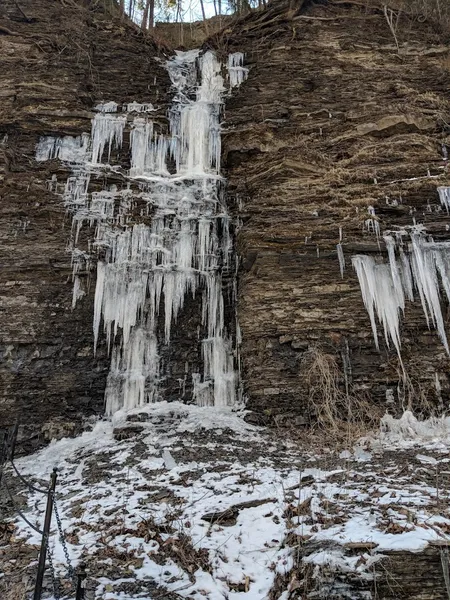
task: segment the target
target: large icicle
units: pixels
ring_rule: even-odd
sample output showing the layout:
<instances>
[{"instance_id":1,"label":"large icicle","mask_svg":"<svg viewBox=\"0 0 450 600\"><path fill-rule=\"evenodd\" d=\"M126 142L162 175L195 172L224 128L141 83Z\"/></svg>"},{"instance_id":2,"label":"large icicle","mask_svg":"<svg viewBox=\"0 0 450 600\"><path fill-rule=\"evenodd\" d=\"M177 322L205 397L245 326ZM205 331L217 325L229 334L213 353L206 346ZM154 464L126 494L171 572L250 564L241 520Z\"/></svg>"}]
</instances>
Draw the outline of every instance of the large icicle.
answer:
<instances>
[{"instance_id":1,"label":"large icicle","mask_svg":"<svg viewBox=\"0 0 450 600\"><path fill-rule=\"evenodd\" d=\"M126 123L126 115L116 115L108 112L95 115L92 126L92 161L94 165L100 163L106 146L108 147L108 162L110 158L111 151L114 147L119 148L122 146L124 128Z\"/></svg>"},{"instance_id":2,"label":"large icicle","mask_svg":"<svg viewBox=\"0 0 450 600\"><path fill-rule=\"evenodd\" d=\"M437 189L439 196L441 204L445 209L446 209L448 213L450 209L450 187L438 187Z\"/></svg>"},{"instance_id":3,"label":"large icicle","mask_svg":"<svg viewBox=\"0 0 450 600\"><path fill-rule=\"evenodd\" d=\"M342 244L339 242L336 246L341 276L341 278L343 278L346 265L345 264L345 256L343 250Z\"/></svg>"},{"instance_id":4,"label":"large icicle","mask_svg":"<svg viewBox=\"0 0 450 600\"><path fill-rule=\"evenodd\" d=\"M392 236L384 236L390 264L376 262L372 256L358 255L353 257L352 262L358 277L364 304L368 312L376 345L378 349L378 340L375 313L383 327L387 344L392 341L400 357L400 313L405 311L405 298L414 302L414 288L416 289L421 302L428 327L432 326L436 329L446 351L450 353L441 307L440 290L440 281L450 303L450 242L437 243L427 240L423 232L412 231L408 252L404 250L401 239L399 245ZM399 259L395 256L398 249Z\"/></svg>"},{"instance_id":5,"label":"large icicle","mask_svg":"<svg viewBox=\"0 0 450 600\"><path fill-rule=\"evenodd\" d=\"M423 309L428 321L428 315L430 316L433 324L436 328L447 353L450 353L446 336L444 324L441 310L439 292L439 285L436 266L436 253L432 250L427 248L427 244L416 234L412 234L413 271L415 283L421 297Z\"/></svg>"},{"instance_id":6,"label":"large icicle","mask_svg":"<svg viewBox=\"0 0 450 600\"><path fill-rule=\"evenodd\" d=\"M376 347L379 348L375 316L375 312L383 326L385 338L387 345L392 341L399 355L400 351L399 310L403 308L404 304L403 294L400 294L394 283L390 266L385 264L377 264L372 256L356 255L352 260L360 285L364 303L369 314Z\"/></svg>"}]
</instances>

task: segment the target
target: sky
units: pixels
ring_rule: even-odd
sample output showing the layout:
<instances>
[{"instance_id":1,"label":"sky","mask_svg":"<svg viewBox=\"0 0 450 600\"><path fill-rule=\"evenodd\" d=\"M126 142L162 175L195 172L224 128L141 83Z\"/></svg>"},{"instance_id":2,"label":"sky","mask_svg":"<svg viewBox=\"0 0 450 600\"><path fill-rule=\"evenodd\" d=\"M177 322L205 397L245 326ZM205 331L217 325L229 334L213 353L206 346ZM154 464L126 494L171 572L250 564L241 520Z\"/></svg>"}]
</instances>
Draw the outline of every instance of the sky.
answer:
<instances>
[{"instance_id":1,"label":"sky","mask_svg":"<svg viewBox=\"0 0 450 600\"><path fill-rule=\"evenodd\" d=\"M202 14L200 0L182 0L182 22L194 22L202 19ZM214 2L213 0L204 0L204 5L206 17L209 18L215 15ZM157 21L167 21L165 20L174 21L175 19L175 11L172 10L168 20L157 8L155 17ZM134 9L133 20L140 23L142 16L142 11L138 9ZM222 13L226 13L227 4L226 0L222 0Z\"/></svg>"}]
</instances>

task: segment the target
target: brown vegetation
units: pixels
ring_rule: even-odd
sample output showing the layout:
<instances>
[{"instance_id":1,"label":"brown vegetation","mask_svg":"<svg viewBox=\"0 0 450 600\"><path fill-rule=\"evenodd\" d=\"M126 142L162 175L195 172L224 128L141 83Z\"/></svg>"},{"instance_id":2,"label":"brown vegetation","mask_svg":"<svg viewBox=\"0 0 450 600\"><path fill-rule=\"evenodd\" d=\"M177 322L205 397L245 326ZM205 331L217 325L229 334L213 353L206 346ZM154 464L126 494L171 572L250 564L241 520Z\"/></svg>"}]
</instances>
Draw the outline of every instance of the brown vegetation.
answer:
<instances>
[{"instance_id":1,"label":"brown vegetation","mask_svg":"<svg viewBox=\"0 0 450 600\"><path fill-rule=\"evenodd\" d=\"M395 11L400 11L410 18L422 22L426 20L430 21L434 26L443 31L450 31L450 4L445 0L387 0L382 4Z\"/></svg>"}]
</instances>

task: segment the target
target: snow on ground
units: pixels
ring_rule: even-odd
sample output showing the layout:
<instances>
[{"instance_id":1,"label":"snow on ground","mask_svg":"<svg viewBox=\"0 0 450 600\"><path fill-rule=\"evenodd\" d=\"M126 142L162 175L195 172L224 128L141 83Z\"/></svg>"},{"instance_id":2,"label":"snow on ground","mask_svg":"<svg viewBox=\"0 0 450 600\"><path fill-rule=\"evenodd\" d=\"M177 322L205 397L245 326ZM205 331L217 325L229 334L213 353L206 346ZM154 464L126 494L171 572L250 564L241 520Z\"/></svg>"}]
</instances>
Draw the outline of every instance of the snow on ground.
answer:
<instances>
[{"instance_id":1,"label":"snow on ground","mask_svg":"<svg viewBox=\"0 0 450 600\"><path fill-rule=\"evenodd\" d=\"M438 418L434 417L421 421L414 416L411 411L405 411L403 415L397 420L390 415L385 415L381 422L381 431L379 437L380 442L385 446L390 443L397 447L412 447L419 444L425 447L433 449L441 449L446 453L450 444L450 417L444 416Z\"/></svg>"},{"instance_id":2,"label":"snow on ground","mask_svg":"<svg viewBox=\"0 0 450 600\"><path fill-rule=\"evenodd\" d=\"M380 435L344 452L333 452L324 448L314 456L275 432L260 431L231 412L174 404L161 403L128 415L116 415L114 422L101 421L78 438L56 441L38 453L16 461L20 472L44 486L54 466L58 468L57 505L73 564L87 562L89 597L110 600L145 598L231 599L260 600L273 597L274 581L292 571L300 545L303 562L313 564L317 578L323 568L357 574L364 579L373 578L373 565L383 558L383 552L398 550L420 551L430 543L450 540L449 485L448 451L450 443L441 426L427 437L431 425L412 428L422 434L411 435L412 415L405 415L402 422L385 421ZM51 545L55 565L65 590L65 556L53 522ZM40 526L46 499L36 493L28 497L28 518ZM39 544L40 538L20 519L16 519L20 537L28 544Z\"/></svg>"}]
</instances>

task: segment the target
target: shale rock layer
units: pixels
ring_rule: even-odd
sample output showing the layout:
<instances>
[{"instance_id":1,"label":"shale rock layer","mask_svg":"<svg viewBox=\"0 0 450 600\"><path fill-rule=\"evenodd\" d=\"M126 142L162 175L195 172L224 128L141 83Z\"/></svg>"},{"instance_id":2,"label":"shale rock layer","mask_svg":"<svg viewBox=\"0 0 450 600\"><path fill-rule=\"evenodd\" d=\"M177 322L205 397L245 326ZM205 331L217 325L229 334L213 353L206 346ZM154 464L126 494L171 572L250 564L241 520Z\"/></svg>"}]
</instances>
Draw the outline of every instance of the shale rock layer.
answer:
<instances>
[{"instance_id":1,"label":"shale rock layer","mask_svg":"<svg viewBox=\"0 0 450 600\"><path fill-rule=\"evenodd\" d=\"M448 37L422 22L401 15L394 38L382 10L350 2L280 2L237 21L207 42L219 52L244 51L250 71L249 80L226 101L223 170L229 181L229 204L241 224L237 249L241 259L238 312L242 335L242 377L249 406L269 422L274 415L295 415L296 424L313 422L324 413L320 396L325 376L331 377L330 397L335 403L334 411L383 409L387 397L399 407L428 412L448 399L448 359L434 330L428 330L420 303L408 303L402 325L402 354L406 379L395 352L385 347L380 334L381 352L376 351L351 259L355 253L385 254L384 241L367 228L370 206L382 232L422 222L436 241L447 239L448 216L440 208L436 187L449 184L443 151L448 143L450 64ZM89 130L93 106L103 100L152 102L159 110L161 126L165 126L169 78L157 59L162 51L129 24L104 12L98 3L58 2L54 0L7 0L0 6L0 38L3 82L0 115L1 274L1 390L0 421L7 425L18 416L31 423L42 423L55 416L73 421L78 415L101 411L109 360L103 347L93 357L92 322L93 290L71 310L70 256L65 250L70 227L59 197L49 193L48 184L54 174L62 183L68 174L60 162L38 163L34 160L35 145L41 135L76 135ZM197 324L188 307L165 362L181 365L195 342ZM347 267L341 279L336 245L341 239ZM168 385L168 397L176 397L176 383Z\"/></svg>"},{"instance_id":2,"label":"shale rock layer","mask_svg":"<svg viewBox=\"0 0 450 600\"><path fill-rule=\"evenodd\" d=\"M447 36L435 32L430 25L401 15L395 40L382 9L332 1L324 3L273 4L267 11L248 16L213 41L215 45L245 52L250 73L247 81L226 105L226 132L224 136L224 164L231 198L242 223L237 245L241 256L238 311L242 334L243 379L251 408L270 418L281 413L296 414L297 423L312 421L324 410L316 389L325 389L327 373L339 389L347 389L351 410L367 412L368 403L384 408L387 395L401 409L412 403L413 409L428 411L448 398L448 359L435 331L429 331L419 302L407 304L402 325L402 357L407 375L404 379L396 352L385 348L381 326L379 332L381 352L377 352L357 279L351 267L351 256L358 253L385 254L384 241L368 229L369 207L375 208L375 219L382 233L422 222L435 240L448 239L449 216L441 208L436 187L448 184L447 163L443 158L449 140L449 118L450 54ZM347 268L341 280L336 246L341 238ZM332 408L342 413L343 405Z\"/></svg>"}]
</instances>

